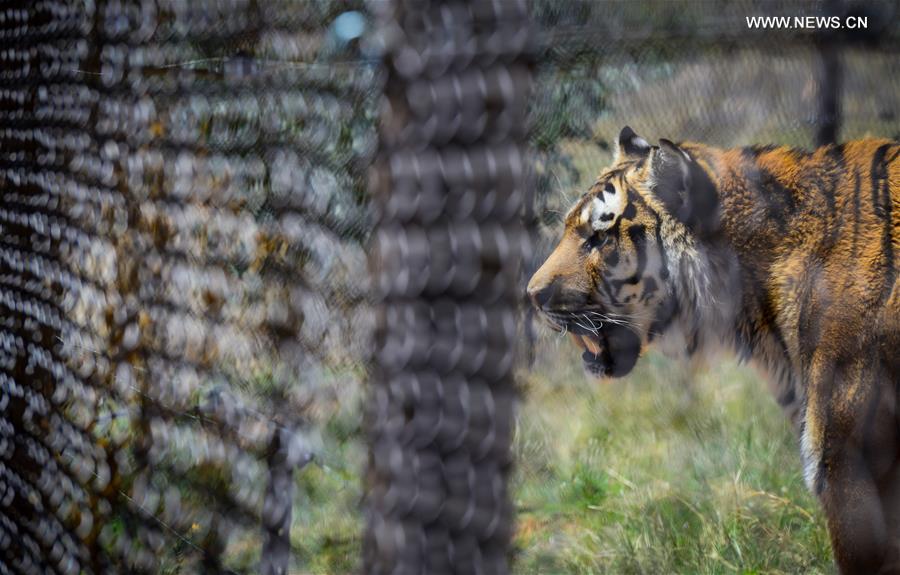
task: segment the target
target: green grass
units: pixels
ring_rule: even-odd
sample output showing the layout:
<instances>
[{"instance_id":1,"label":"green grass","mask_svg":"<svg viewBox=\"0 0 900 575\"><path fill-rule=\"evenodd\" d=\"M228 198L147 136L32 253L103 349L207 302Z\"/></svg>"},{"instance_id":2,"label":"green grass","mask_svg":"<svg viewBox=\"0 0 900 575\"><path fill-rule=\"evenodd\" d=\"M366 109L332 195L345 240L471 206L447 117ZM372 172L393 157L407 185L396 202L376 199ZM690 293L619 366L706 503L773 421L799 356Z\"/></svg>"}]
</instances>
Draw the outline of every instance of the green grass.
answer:
<instances>
[{"instance_id":1,"label":"green grass","mask_svg":"<svg viewBox=\"0 0 900 575\"><path fill-rule=\"evenodd\" d=\"M543 350L534 369L519 376L526 395L519 416L515 493L519 510L516 569L519 573L834 573L821 511L803 485L795 436L757 373L725 360L709 370L689 376L674 363L652 354L642 359L632 376L608 384L586 380L575 350L564 344Z\"/></svg>"},{"instance_id":2,"label":"green grass","mask_svg":"<svg viewBox=\"0 0 900 575\"><path fill-rule=\"evenodd\" d=\"M515 550L515 572L524 574L741 573L834 573L824 522L817 505L803 485L796 438L756 372L725 359L699 374L688 374L676 364L652 353L642 359L631 376L608 384L589 381L582 373L578 353L567 342L551 339L541 342L535 367L518 375L524 393L518 419L514 492L519 513ZM346 401L323 432L322 459L298 474L298 494L292 538L302 562L292 573L334 574L355 572L359 566L361 471L366 456L359 431L360 417L353 400Z\"/></svg>"}]
</instances>

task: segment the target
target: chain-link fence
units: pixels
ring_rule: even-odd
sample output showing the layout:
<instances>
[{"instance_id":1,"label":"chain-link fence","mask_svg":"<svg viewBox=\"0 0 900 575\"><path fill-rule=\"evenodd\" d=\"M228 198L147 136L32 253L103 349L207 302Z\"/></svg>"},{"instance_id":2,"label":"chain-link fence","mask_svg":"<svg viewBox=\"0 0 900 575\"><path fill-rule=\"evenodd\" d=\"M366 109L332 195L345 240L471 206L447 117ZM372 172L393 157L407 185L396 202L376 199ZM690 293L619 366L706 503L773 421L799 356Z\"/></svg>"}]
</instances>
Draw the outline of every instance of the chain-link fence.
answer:
<instances>
[{"instance_id":1,"label":"chain-link fence","mask_svg":"<svg viewBox=\"0 0 900 575\"><path fill-rule=\"evenodd\" d=\"M342 381L357 378L372 320L365 302L366 170L377 146L374 124L380 81L377 67L361 56L362 6L347 2L167 1L73 1L5 2L0 9L2 132L0 279L2 298L3 505L0 511L3 573L286 572L291 546L291 526L304 511L295 508L294 470L307 466L328 439L321 432L344 402Z\"/></svg>"},{"instance_id":2,"label":"chain-link fence","mask_svg":"<svg viewBox=\"0 0 900 575\"><path fill-rule=\"evenodd\" d=\"M686 385L661 395L648 389L671 385L673 365L655 356L626 383L626 415L603 403L619 393L585 388L567 350L520 312L524 281L554 241L562 215L612 156L612 137L627 123L647 138L691 139L720 146L777 143L805 146L866 135L900 137L900 15L894 2L687 2L290 0L8 0L0 9L0 573L322 573L503 572L512 564L527 572L650 572L693 568L676 552L641 562L641 552L664 541L677 551L689 547L675 533L727 532L726 525L703 522L722 510L681 504L649 469L659 458L625 469L639 451L676 450L665 442L619 442L632 452L615 451L609 439L639 420L660 436L667 424L711 445L710 453L745 453L711 438L726 423L705 413L704 391ZM767 548L759 563L735 533L716 557L733 566L817 570L823 541L814 531L809 560L793 546ZM867 18L862 30L751 29L747 17L809 15ZM775 541L798 532L802 504L753 537ZM644 498L633 510L610 504L640 492ZM782 435L754 440L781 454ZM730 368L713 379L750 380L745 372ZM753 489L787 501L796 489L770 494L763 479ZM752 405L743 387L724 386Z\"/></svg>"}]
</instances>

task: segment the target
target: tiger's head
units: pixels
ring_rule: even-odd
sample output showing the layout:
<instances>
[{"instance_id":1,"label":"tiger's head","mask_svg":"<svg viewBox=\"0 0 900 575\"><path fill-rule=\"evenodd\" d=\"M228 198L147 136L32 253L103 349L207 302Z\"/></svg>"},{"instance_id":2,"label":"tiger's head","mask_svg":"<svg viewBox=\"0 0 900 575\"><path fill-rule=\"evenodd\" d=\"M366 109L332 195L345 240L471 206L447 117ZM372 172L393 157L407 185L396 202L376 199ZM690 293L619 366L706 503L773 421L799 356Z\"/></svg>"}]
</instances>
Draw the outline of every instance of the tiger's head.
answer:
<instances>
[{"instance_id":1,"label":"tiger's head","mask_svg":"<svg viewBox=\"0 0 900 575\"><path fill-rule=\"evenodd\" d=\"M661 140L659 146L652 146L626 126L619 135L617 151L613 162L567 213L563 235L558 245L529 281L526 292L534 306L554 329L568 333L583 351L582 358L587 372L594 377L622 377L632 370L644 346L668 329L682 305L677 295L680 280L691 272L685 268L704 237L717 227L717 198L715 188L706 172L689 152L667 140Z\"/></svg>"}]
</instances>

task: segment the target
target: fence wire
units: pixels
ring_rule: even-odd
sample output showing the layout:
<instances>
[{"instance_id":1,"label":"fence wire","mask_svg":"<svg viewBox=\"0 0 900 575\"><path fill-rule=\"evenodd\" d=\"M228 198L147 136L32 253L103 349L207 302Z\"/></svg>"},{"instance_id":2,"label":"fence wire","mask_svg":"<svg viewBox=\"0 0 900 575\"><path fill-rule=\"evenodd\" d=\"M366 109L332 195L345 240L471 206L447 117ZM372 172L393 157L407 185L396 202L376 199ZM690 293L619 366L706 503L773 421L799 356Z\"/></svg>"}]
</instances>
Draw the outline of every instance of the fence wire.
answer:
<instances>
[{"instance_id":1,"label":"fence wire","mask_svg":"<svg viewBox=\"0 0 900 575\"><path fill-rule=\"evenodd\" d=\"M329 382L350 375L350 358L362 356L367 330L365 264L365 170L376 147L373 109L379 83L376 67L360 57L358 3L333 1L177 0L80 2L49 0L30 3L6 2L0 8L0 98L2 102L0 244L3 457L0 461L0 569L3 573L286 572L291 545L293 473L314 458L334 391Z\"/></svg>"}]
</instances>

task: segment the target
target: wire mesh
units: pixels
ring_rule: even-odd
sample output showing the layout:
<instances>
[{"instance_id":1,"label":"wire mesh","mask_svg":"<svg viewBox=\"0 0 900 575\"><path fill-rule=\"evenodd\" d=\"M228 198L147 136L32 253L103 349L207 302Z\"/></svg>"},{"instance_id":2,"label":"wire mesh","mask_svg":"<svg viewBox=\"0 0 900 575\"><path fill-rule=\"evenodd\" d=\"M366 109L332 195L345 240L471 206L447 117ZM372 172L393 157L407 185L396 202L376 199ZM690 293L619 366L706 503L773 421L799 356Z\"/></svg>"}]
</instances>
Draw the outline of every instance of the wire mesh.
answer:
<instances>
[{"instance_id":1,"label":"wire mesh","mask_svg":"<svg viewBox=\"0 0 900 575\"><path fill-rule=\"evenodd\" d=\"M4 450L0 470L4 496L0 514L2 573L213 572L234 571L284 573L289 566L294 474L316 455L324 422L331 416L335 380L354 377L347 358L362 356L367 322L363 240L368 226L364 207L365 169L376 147L373 106L379 83L377 68L363 57L351 17L361 18L358 3L325 1L181 0L79 2L62 0L0 5L2 133L0 273Z\"/></svg>"}]
</instances>

